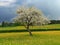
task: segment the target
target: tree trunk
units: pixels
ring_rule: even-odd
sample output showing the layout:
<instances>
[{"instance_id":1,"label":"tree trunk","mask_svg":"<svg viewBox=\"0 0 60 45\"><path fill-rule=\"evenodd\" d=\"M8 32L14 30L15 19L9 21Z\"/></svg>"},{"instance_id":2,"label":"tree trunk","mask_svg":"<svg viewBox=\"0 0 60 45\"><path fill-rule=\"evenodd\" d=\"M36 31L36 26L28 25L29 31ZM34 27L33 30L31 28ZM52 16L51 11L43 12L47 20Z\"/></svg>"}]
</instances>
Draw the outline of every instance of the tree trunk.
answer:
<instances>
[{"instance_id":1,"label":"tree trunk","mask_svg":"<svg viewBox=\"0 0 60 45\"><path fill-rule=\"evenodd\" d=\"M29 28L29 24L27 27L28 33L29 31L30 36L32 36L32 34Z\"/></svg>"}]
</instances>

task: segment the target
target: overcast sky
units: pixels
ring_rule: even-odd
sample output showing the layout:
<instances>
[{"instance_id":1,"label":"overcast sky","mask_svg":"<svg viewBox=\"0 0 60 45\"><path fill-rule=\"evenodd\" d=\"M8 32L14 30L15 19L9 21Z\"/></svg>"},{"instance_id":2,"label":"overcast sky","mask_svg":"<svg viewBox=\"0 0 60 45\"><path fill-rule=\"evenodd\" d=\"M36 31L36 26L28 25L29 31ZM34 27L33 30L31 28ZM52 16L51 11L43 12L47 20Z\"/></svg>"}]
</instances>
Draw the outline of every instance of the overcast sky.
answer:
<instances>
[{"instance_id":1,"label":"overcast sky","mask_svg":"<svg viewBox=\"0 0 60 45\"><path fill-rule=\"evenodd\" d=\"M54 19L59 20L60 20L60 0L0 0L0 21L5 21L3 20L7 21L11 20L15 15L16 17L16 12L15 12L17 7L22 5L29 6L34 6L42 11L44 14L46 16L50 19L56 20Z\"/></svg>"}]
</instances>

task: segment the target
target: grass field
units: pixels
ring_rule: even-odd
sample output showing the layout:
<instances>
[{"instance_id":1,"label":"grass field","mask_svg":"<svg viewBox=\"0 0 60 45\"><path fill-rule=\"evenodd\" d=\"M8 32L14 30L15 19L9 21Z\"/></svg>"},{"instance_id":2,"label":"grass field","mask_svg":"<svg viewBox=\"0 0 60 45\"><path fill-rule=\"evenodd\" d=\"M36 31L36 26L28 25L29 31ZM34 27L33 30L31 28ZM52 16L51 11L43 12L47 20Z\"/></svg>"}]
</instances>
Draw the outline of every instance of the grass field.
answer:
<instances>
[{"instance_id":1,"label":"grass field","mask_svg":"<svg viewBox=\"0 0 60 45\"><path fill-rule=\"evenodd\" d=\"M34 27L30 26L30 29L60 29L60 24L51 24L53 25L49 25L39 26L32 26ZM0 27L0 31L3 30L1 31L6 30L25 30L25 27L23 26L17 26L15 27Z\"/></svg>"},{"instance_id":2,"label":"grass field","mask_svg":"<svg viewBox=\"0 0 60 45\"><path fill-rule=\"evenodd\" d=\"M1 33L0 36L0 45L60 45L60 31L45 31L43 32L32 32L33 34L33 36L28 36L30 35L26 32L22 33L24 32L20 33Z\"/></svg>"},{"instance_id":3,"label":"grass field","mask_svg":"<svg viewBox=\"0 0 60 45\"><path fill-rule=\"evenodd\" d=\"M6 33L2 32L4 33L0 33L0 45L60 45L60 31L55 30L57 31L52 31L52 29L60 29L60 24L54 24L50 25L40 26L35 26L31 27L30 25L30 29L35 29L37 30L40 29L38 30L43 29L49 29L47 30L51 29L51 31L37 31L39 32L35 31L37 32L32 32L33 36L30 36L28 32L16 32ZM18 26L14 27L0 27L0 31L4 31L15 30L24 30L26 29L22 26Z\"/></svg>"}]
</instances>

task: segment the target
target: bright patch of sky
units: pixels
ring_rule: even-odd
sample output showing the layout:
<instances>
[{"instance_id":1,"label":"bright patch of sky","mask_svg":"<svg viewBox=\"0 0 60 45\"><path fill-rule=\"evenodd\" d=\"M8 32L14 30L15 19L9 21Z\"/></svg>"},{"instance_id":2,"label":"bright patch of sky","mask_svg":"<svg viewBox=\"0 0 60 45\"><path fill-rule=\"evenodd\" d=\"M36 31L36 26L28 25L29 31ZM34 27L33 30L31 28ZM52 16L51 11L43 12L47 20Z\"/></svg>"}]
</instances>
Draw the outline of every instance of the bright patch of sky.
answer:
<instances>
[{"instance_id":1,"label":"bright patch of sky","mask_svg":"<svg viewBox=\"0 0 60 45\"><path fill-rule=\"evenodd\" d=\"M17 1L15 0L0 0L0 6L9 6Z\"/></svg>"}]
</instances>

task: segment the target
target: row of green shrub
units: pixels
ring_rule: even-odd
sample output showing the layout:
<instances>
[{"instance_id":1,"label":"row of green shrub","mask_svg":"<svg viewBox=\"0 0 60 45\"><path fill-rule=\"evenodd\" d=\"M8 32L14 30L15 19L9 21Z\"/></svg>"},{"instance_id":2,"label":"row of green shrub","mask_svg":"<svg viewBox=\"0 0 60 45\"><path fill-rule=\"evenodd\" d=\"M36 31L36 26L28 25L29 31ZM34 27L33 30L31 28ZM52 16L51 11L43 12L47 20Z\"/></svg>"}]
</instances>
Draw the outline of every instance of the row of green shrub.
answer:
<instances>
[{"instance_id":1,"label":"row of green shrub","mask_svg":"<svg viewBox=\"0 0 60 45\"><path fill-rule=\"evenodd\" d=\"M16 26L22 26L22 24L21 23L17 23L5 22L4 21L2 22L1 23L0 27L5 27Z\"/></svg>"},{"instance_id":2,"label":"row of green shrub","mask_svg":"<svg viewBox=\"0 0 60 45\"><path fill-rule=\"evenodd\" d=\"M29 31L25 30L21 29L23 30L0 30L0 33L7 33L18 32L27 32ZM37 31L59 31L60 29L31 29L32 32Z\"/></svg>"}]
</instances>

